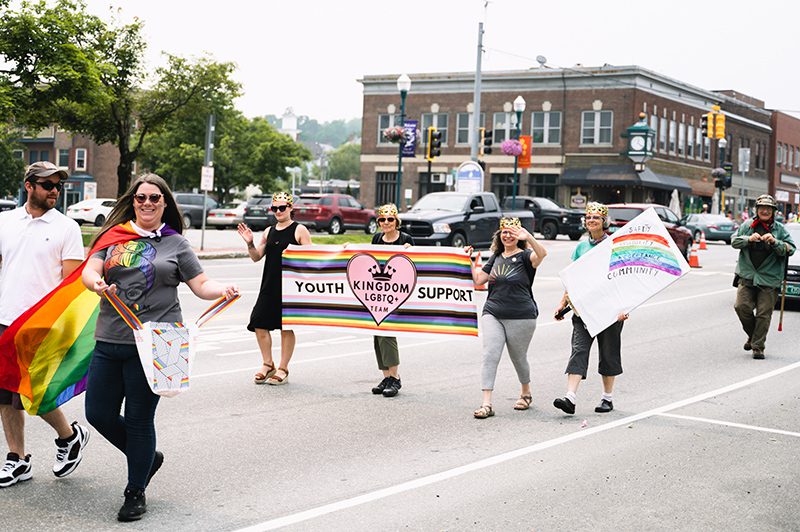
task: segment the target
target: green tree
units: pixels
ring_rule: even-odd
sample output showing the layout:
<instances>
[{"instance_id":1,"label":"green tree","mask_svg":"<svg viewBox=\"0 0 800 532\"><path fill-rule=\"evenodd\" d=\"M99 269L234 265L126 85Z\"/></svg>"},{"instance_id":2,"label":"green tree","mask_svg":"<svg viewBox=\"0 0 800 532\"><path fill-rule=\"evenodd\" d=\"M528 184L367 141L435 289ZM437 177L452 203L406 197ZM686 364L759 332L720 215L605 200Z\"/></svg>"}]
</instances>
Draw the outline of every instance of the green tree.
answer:
<instances>
[{"instance_id":1,"label":"green tree","mask_svg":"<svg viewBox=\"0 0 800 532\"><path fill-rule=\"evenodd\" d=\"M142 22L138 20L126 25L114 19L108 23L86 12L85 4L78 0L58 0L51 8L44 1L33 5L25 3L15 12L4 10L0 30L0 48L15 77L8 75L2 85L11 93L16 122L27 124L53 122L70 131L86 134L98 143L112 142L118 147L120 159L117 171L119 192L125 190L130 180L134 162L140 153L147 135L162 130L178 112L201 101L212 107L230 101L240 93L240 86L231 79L234 64L216 62L208 57L188 59L166 54L166 66L157 68L149 77L144 64L145 43L142 37ZM25 29L39 37L32 48ZM50 95L52 83L61 91ZM60 17L65 17L69 23L59 24ZM42 24L45 29L40 37L38 29Z\"/></svg>"},{"instance_id":2,"label":"green tree","mask_svg":"<svg viewBox=\"0 0 800 532\"><path fill-rule=\"evenodd\" d=\"M9 195L16 195L23 177L25 167L22 159L18 158L13 155L13 150L18 147L14 138L19 136L6 125L0 124L0 198Z\"/></svg>"},{"instance_id":3,"label":"green tree","mask_svg":"<svg viewBox=\"0 0 800 532\"><path fill-rule=\"evenodd\" d=\"M359 179L360 175L360 160L361 148L360 144L344 144L332 152L328 157L328 177L331 179L341 179L339 180Z\"/></svg>"}]
</instances>

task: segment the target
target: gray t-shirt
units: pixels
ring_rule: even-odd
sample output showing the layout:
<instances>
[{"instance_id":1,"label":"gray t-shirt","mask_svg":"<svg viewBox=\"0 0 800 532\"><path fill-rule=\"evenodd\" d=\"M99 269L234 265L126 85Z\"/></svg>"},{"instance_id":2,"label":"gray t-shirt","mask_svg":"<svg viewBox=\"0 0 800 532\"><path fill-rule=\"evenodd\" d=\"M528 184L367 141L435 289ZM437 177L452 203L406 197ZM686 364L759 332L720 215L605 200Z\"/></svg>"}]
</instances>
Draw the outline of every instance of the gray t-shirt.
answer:
<instances>
[{"instance_id":1,"label":"gray t-shirt","mask_svg":"<svg viewBox=\"0 0 800 532\"><path fill-rule=\"evenodd\" d=\"M531 249L526 249L521 252L507 258L499 254L494 255L483 267L483 271L489 275L487 300L483 309L483 314L489 314L498 319L536 319L538 315L538 309L532 294L531 287L535 270L530 263Z\"/></svg>"},{"instance_id":2,"label":"gray t-shirt","mask_svg":"<svg viewBox=\"0 0 800 532\"><path fill-rule=\"evenodd\" d=\"M181 235L171 235L160 239L142 238L106 248L91 256L104 260L104 278L107 284L116 284L118 296L142 322L183 322L177 291L178 283L190 280L203 272L202 266L185 238ZM101 301L94 339L112 343L135 344L132 331L104 297Z\"/></svg>"}]
</instances>

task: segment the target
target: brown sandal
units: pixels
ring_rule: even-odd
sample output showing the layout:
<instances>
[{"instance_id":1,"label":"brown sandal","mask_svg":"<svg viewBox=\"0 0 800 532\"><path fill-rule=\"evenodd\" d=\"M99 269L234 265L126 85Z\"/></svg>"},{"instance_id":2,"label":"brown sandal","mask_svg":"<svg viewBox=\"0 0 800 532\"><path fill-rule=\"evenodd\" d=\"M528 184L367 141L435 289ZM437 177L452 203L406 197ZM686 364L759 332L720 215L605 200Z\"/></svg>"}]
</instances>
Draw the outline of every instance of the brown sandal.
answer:
<instances>
[{"instance_id":1,"label":"brown sandal","mask_svg":"<svg viewBox=\"0 0 800 532\"><path fill-rule=\"evenodd\" d=\"M274 364L267 364L266 363L262 364L262 368L268 368L267 372L258 371L254 376L254 384L262 384L266 383L267 379L271 377L275 374L276 370Z\"/></svg>"},{"instance_id":2,"label":"brown sandal","mask_svg":"<svg viewBox=\"0 0 800 532\"><path fill-rule=\"evenodd\" d=\"M514 406L514 410L525 410L529 409L532 402L532 397L524 395L517 400Z\"/></svg>"},{"instance_id":3,"label":"brown sandal","mask_svg":"<svg viewBox=\"0 0 800 532\"><path fill-rule=\"evenodd\" d=\"M270 385L280 385L288 383L288 373L289 375L288 369L284 368L278 367L276 371L281 371L285 373L283 377L278 376L276 373L266 380L266 383Z\"/></svg>"},{"instance_id":4,"label":"brown sandal","mask_svg":"<svg viewBox=\"0 0 800 532\"><path fill-rule=\"evenodd\" d=\"M478 419L483 419L494 416L495 414L491 405L483 405L473 412L474 417Z\"/></svg>"}]
</instances>

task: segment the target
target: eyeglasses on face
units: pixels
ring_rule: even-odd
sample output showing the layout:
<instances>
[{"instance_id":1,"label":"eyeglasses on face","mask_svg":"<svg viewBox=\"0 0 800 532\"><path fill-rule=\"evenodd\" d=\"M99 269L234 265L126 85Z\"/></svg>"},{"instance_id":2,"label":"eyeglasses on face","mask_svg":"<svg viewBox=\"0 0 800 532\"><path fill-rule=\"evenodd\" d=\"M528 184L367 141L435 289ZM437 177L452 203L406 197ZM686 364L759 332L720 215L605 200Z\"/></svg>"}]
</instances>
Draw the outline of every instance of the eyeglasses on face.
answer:
<instances>
[{"instance_id":1,"label":"eyeglasses on face","mask_svg":"<svg viewBox=\"0 0 800 532\"><path fill-rule=\"evenodd\" d=\"M277 206L274 205L270 207L270 208L272 212L283 212L289 207L288 203L283 205Z\"/></svg>"},{"instance_id":2,"label":"eyeglasses on face","mask_svg":"<svg viewBox=\"0 0 800 532\"><path fill-rule=\"evenodd\" d=\"M159 201L163 195L158 193L148 194L139 193L134 195L133 197L137 203L141 204L145 203L145 201L149 199L151 203L155 204L159 202Z\"/></svg>"},{"instance_id":3,"label":"eyeglasses on face","mask_svg":"<svg viewBox=\"0 0 800 532\"><path fill-rule=\"evenodd\" d=\"M31 185L37 185L41 187L46 191L51 191L55 189L60 192L63 187L63 183L59 182L43 181L31 181Z\"/></svg>"},{"instance_id":4,"label":"eyeglasses on face","mask_svg":"<svg viewBox=\"0 0 800 532\"><path fill-rule=\"evenodd\" d=\"M396 218L392 217L380 217L376 220L380 223L392 223L396 221Z\"/></svg>"}]
</instances>

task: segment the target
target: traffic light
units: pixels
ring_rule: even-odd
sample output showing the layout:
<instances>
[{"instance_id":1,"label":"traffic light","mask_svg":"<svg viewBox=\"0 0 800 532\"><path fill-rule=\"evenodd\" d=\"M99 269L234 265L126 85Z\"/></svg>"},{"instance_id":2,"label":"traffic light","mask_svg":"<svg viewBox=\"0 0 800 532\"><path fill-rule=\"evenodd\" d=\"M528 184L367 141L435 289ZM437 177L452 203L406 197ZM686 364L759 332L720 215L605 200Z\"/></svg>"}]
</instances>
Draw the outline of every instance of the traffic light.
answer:
<instances>
[{"instance_id":1,"label":"traffic light","mask_svg":"<svg viewBox=\"0 0 800 532\"><path fill-rule=\"evenodd\" d=\"M722 178L724 188L730 188L732 185L732 163L724 163L722 167L725 171L725 175Z\"/></svg>"},{"instance_id":2,"label":"traffic light","mask_svg":"<svg viewBox=\"0 0 800 532\"><path fill-rule=\"evenodd\" d=\"M714 120L714 138L719 139L725 138L725 115L722 113L716 113Z\"/></svg>"},{"instance_id":3,"label":"traffic light","mask_svg":"<svg viewBox=\"0 0 800 532\"><path fill-rule=\"evenodd\" d=\"M436 157L441 156L441 143L442 133L438 131L436 127L429 127L427 131L426 159L431 162Z\"/></svg>"},{"instance_id":4,"label":"traffic light","mask_svg":"<svg viewBox=\"0 0 800 532\"><path fill-rule=\"evenodd\" d=\"M713 140L714 136L714 113L710 112L701 116L700 128L703 136Z\"/></svg>"},{"instance_id":5,"label":"traffic light","mask_svg":"<svg viewBox=\"0 0 800 532\"><path fill-rule=\"evenodd\" d=\"M492 140L493 132L490 130L487 131L484 127L480 128L480 140L479 149L481 155L488 155L492 153Z\"/></svg>"}]
</instances>

